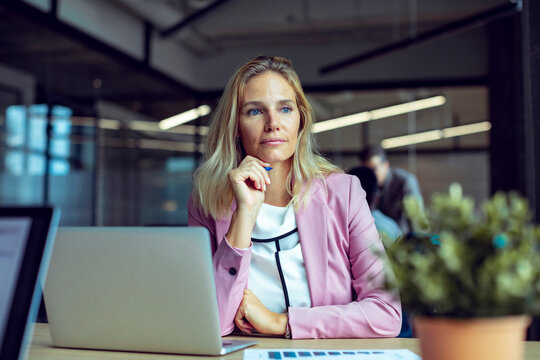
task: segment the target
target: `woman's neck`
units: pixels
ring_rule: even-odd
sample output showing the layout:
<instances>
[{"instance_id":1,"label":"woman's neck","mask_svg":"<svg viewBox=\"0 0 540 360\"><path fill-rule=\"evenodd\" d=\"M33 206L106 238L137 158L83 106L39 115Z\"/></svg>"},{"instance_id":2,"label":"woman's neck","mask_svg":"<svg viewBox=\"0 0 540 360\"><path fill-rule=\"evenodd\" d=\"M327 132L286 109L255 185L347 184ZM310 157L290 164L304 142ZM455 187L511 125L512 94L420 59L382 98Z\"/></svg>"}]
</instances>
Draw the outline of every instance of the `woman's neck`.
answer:
<instances>
[{"instance_id":1,"label":"woman's neck","mask_svg":"<svg viewBox=\"0 0 540 360\"><path fill-rule=\"evenodd\" d=\"M289 173L291 165L289 161L289 163L276 164L272 164L273 169L268 172L270 178L271 184L267 185L267 190L266 188L264 203L275 206L285 206L289 203L290 199L290 195L287 191L287 177Z\"/></svg>"}]
</instances>

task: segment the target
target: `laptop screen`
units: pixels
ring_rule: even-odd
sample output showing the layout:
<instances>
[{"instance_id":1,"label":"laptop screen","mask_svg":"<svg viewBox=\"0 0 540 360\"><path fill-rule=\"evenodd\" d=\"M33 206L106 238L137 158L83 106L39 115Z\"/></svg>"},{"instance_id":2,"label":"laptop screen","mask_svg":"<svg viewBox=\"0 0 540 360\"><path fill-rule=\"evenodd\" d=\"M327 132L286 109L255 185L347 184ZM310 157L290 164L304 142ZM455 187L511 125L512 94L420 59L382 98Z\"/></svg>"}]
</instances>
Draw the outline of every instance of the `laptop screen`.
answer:
<instances>
[{"instance_id":1,"label":"laptop screen","mask_svg":"<svg viewBox=\"0 0 540 360\"><path fill-rule=\"evenodd\" d=\"M0 289L3 289L0 293L0 360L22 358L21 349L28 334L27 324L34 321L39 304L41 292L41 286L36 286L41 272L46 272L54 238L54 234L58 221L57 211L50 207L0 207Z\"/></svg>"}]
</instances>

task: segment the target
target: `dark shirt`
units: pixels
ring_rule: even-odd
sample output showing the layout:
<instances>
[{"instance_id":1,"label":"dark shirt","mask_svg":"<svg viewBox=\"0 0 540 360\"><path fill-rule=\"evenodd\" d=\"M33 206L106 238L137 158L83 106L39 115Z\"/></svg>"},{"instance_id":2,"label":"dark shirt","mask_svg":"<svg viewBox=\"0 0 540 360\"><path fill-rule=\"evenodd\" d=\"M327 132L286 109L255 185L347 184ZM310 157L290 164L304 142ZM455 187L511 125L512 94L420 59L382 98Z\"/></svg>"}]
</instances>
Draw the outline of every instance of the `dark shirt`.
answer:
<instances>
[{"instance_id":1,"label":"dark shirt","mask_svg":"<svg viewBox=\"0 0 540 360\"><path fill-rule=\"evenodd\" d=\"M414 195L419 201L423 207L423 201L416 176L402 169L398 168L390 167L384 183L379 193L378 209L391 218L398 224L404 234L408 233L410 229L410 225L403 208L403 198L407 195Z\"/></svg>"}]
</instances>

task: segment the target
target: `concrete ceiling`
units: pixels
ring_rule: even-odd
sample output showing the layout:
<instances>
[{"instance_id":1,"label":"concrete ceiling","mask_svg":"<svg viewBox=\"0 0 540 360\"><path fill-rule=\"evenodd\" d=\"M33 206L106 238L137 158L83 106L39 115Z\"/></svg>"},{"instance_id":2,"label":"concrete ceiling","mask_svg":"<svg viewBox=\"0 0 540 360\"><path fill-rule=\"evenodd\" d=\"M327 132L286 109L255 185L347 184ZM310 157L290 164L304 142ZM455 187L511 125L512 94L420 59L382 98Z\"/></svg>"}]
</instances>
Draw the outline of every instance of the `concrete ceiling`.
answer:
<instances>
[{"instance_id":1,"label":"concrete ceiling","mask_svg":"<svg viewBox=\"0 0 540 360\"><path fill-rule=\"evenodd\" d=\"M480 84L487 74L485 30L482 26L472 27L395 51L324 74L320 70L326 66L377 48L430 31L436 28L509 3L504 0L338 0L257 1L249 0L92 0L6 0L0 4L0 63L35 77L38 86L37 101L75 103L83 112L91 109L96 99L106 100L157 120L185 110L201 102L214 102L234 68L246 60L261 53L285 56L292 60L307 90L315 92L353 89L390 88L437 85ZM180 29L167 31L182 21L188 23ZM327 108L328 113L336 112Z\"/></svg>"}]
</instances>

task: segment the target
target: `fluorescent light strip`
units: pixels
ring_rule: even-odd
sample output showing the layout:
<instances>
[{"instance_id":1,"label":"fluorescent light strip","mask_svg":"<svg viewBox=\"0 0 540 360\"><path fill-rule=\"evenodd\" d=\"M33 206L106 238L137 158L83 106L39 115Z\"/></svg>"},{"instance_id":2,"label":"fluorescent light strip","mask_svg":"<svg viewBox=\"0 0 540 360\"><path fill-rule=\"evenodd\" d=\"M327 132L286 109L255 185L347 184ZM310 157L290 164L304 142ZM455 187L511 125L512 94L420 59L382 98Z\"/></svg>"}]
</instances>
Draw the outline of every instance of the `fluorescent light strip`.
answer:
<instances>
[{"instance_id":1,"label":"fluorescent light strip","mask_svg":"<svg viewBox=\"0 0 540 360\"><path fill-rule=\"evenodd\" d=\"M185 152L197 152L204 153L204 144L187 143L172 141L164 140L142 139L130 141L126 141L123 139L106 139L104 145L109 147L126 148L134 148L149 149L166 151Z\"/></svg>"},{"instance_id":2,"label":"fluorescent light strip","mask_svg":"<svg viewBox=\"0 0 540 360\"><path fill-rule=\"evenodd\" d=\"M167 130L169 129L185 123L206 115L210 113L211 109L209 105L201 105L201 106L173 116L169 118L159 121L159 128L162 130Z\"/></svg>"},{"instance_id":3,"label":"fluorescent light strip","mask_svg":"<svg viewBox=\"0 0 540 360\"><path fill-rule=\"evenodd\" d=\"M162 140L140 139L137 144L139 148L159 150L166 151L189 152L197 152L204 153L204 144L186 143L171 141Z\"/></svg>"},{"instance_id":4,"label":"fluorescent light strip","mask_svg":"<svg viewBox=\"0 0 540 360\"><path fill-rule=\"evenodd\" d=\"M477 123L453 127L447 128L440 130L435 130L414 134L390 138L385 139L381 142L381 146L385 149L400 147L426 142L455 137L488 131L491 129L491 124L487 121Z\"/></svg>"},{"instance_id":5,"label":"fluorescent light strip","mask_svg":"<svg viewBox=\"0 0 540 360\"><path fill-rule=\"evenodd\" d=\"M429 98L423 99L369 111L359 113L337 118L315 123L313 127L313 132L317 133L331 130L360 123L389 117L429 108L442 105L446 102L445 96L436 96Z\"/></svg>"},{"instance_id":6,"label":"fluorescent light strip","mask_svg":"<svg viewBox=\"0 0 540 360\"><path fill-rule=\"evenodd\" d=\"M208 126L181 125L166 131L169 133L173 133L191 135L200 134L198 135L205 136L208 132ZM146 121L140 121L135 120L127 122L127 124L131 130L140 131L164 132L166 130L161 130L156 122ZM112 130L121 130L121 121L117 120L100 118L98 122L100 128ZM70 118L73 125L80 126L88 126L92 127L95 126L95 117L82 117L74 116Z\"/></svg>"},{"instance_id":7,"label":"fluorescent light strip","mask_svg":"<svg viewBox=\"0 0 540 360\"><path fill-rule=\"evenodd\" d=\"M159 128L158 124L154 122L144 121L130 121L129 126L131 130L142 131L162 132L184 134L190 135L194 135L198 134L203 136L208 133L208 126L199 126L199 127L192 125L180 125L176 127L167 130L163 130Z\"/></svg>"},{"instance_id":8,"label":"fluorescent light strip","mask_svg":"<svg viewBox=\"0 0 540 360\"><path fill-rule=\"evenodd\" d=\"M471 134L481 132L489 131L491 128L491 123L487 121L483 122L459 126L443 129L443 138L449 138L454 137Z\"/></svg>"},{"instance_id":9,"label":"fluorescent light strip","mask_svg":"<svg viewBox=\"0 0 540 360\"><path fill-rule=\"evenodd\" d=\"M71 123L76 126L87 126L92 127L96 125L96 118L92 117L72 116L70 119ZM121 126L121 122L119 120L107 119L101 118L98 122L98 126L101 128L115 130L119 130Z\"/></svg>"},{"instance_id":10,"label":"fluorescent light strip","mask_svg":"<svg viewBox=\"0 0 540 360\"><path fill-rule=\"evenodd\" d=\"M433 141L438 140L443 138L442 132L440 129L431 131L414 134L385 139L381 142L381 146L386 149L409 145L419 143Z\"/></svg>"},{"instance_id":11,"label":"fluorescent light strip","mask_svg":"<svg viewBox=\"0 0 540 360\"><path fill-rule=\"evenodd\" d=\"M117 120L109 119L99 119L99 127L101 128L113 130L119 130L120 128L121 122Z\"/></svg>"}]
</instances>

